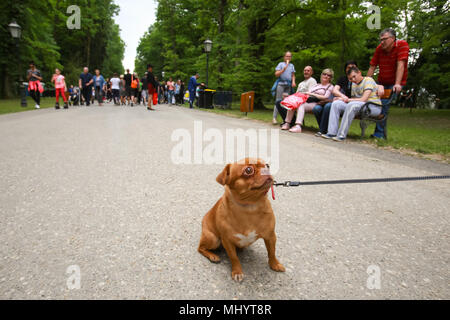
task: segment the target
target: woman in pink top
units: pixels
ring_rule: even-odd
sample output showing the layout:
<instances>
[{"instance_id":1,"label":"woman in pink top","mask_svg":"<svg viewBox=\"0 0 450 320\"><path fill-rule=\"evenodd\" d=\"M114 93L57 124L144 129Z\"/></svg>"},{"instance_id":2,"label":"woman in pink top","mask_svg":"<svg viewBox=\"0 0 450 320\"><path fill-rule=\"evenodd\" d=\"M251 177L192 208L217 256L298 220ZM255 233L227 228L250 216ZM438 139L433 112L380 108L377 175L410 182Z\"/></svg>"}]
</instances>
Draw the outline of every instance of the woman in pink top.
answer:
<instances>
[{"instance_id":1,"label":"woman in pink top","mask_svg":"<svg viewBox=\"0 0 450 320\"><path fill-rule=\"evenodd\" d=\"M285 122L281 128L283 130L287 130L298 133L302 131L301 125L302 125L305 113L306 112L311 112L320 100L324 100L329 98L332 94L333 86L331 82L334 75L333 69L324 69L321 75L320 83L317 84L310 88L309 92L306 92L309 96L308 100L300 106L297 110L297 116L295 124L291 129L290 124L296 110L288 110L286 115Z\"/></svg>"},{"instance_id":2,"label":"woman in pink top","mask_svg":"<svg viewBox=\"0 0 450 320\"><path fill-rule=\"evenodd\" d=\"M52 78L51 82L53 82L55 86L55 92L56 100L55 109L59 109L59 97L60 93L63 98L64 102L64 108L66 109L68 108L67 99L65 95L65 91L67 91L66 86L65 79L63 75L61 75L61 71L59 69L55 69L55 73Z\"/></svg>"},{"instance_id":3,"label":"woman in pink top","mask_svg":"<svg viewBox=\"0 0 450 320\"><path fill-rule=\"evenodd\" d=\"M170 77L168 83L167 81L168 97L168 103L171 104L173 103L173 99L175 91L175 83L172 79L172 77Z\"/></svg>"}]
</instances>

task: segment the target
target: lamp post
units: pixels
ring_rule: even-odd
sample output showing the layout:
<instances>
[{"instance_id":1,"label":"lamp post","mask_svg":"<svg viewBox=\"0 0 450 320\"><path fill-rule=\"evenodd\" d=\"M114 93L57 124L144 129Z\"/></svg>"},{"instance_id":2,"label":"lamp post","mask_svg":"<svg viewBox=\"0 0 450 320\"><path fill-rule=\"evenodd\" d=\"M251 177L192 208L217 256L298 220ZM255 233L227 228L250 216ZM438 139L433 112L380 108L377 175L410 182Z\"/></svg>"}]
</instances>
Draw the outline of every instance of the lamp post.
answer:
<instances>
[{"instance_id":1,"label":"lamp post","mask_svg":"<svg viewBox=\"0 0 450 320\"><path fill-rule=\"evenodd\" d=\"M164 71L161 72L162 76L162 81L164 81L164 77L165 73Z\"/></svg>"},{"instance_id":2,"label":"lamp post","mask_svg":"<svg viewBox=\"0 0 450 320\"><path fill-rule=\"evenodd\" d=\"M206 39L203 44L204 44L204 49L206 53L206 87L208 87L208 78L209 60L209 54L211 51L212 47L212 43L213 43L210 39Z\"/></svg>"},{"instance_id":3,"label":"lamp post","mask_svg":"<svg viewBox=\"0 0 450 320\"><path fill-rule=\"evenodd\" d=\"M20 55L19 48L20 48L19 43L21 36L22 28L19 26L15 20L8 25L8 28L10 32L12 37L16 42L16 48L17 52L16 53L20 60ZM27 107L27 102L26 98L24 84L23 86L22 70L20 61L19 62L19 86L21 101L21 106L23 107Z\"/></svg>"}]
</instances>

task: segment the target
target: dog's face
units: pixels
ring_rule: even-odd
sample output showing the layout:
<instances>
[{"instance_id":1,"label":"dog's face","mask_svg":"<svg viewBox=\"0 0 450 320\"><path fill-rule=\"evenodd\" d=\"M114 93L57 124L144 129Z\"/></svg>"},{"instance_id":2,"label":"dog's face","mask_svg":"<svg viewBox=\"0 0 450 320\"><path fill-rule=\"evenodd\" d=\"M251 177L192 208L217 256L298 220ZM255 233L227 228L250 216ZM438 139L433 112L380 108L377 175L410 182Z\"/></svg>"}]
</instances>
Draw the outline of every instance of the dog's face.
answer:
<instances>
[{"instance_id":1,"label":"dog's face","mask_svg":"<svg viewBox=\"0 0 450 320\"><path fill-rule=\"evenodd\" d=\"M273 183L273 178L271 175L268 167L263 160L259 159L247 158L236 163L226 165L222 172L217 176L216 180L221 184L228 187L234 196L243 203L253 203L258 201L267 194Z\"/></svg>"}]
</instances>

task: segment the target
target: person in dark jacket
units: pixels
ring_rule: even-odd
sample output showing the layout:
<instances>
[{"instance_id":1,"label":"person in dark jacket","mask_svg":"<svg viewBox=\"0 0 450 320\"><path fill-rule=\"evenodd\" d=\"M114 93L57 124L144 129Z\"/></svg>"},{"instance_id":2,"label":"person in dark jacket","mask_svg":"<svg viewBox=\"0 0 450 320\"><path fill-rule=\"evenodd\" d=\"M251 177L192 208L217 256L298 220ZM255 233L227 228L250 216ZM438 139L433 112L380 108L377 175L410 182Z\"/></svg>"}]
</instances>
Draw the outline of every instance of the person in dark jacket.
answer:
<instances>
[{"instance_id":1,"label":"person in dark jacket","mask_svg":"<svg viewBox=\"0 0 450 320\"><path fill-rule=\"evenodd\" d=\"M153 95L156 91L157 92L158 87L157 83L153 74L153 66L150 64L148 64L147 67L147 77L148 93L149 97L148 101L148 105L147 109L150 110L155 110L153 107L152 109Z\"/></svg>"}]
</instances>

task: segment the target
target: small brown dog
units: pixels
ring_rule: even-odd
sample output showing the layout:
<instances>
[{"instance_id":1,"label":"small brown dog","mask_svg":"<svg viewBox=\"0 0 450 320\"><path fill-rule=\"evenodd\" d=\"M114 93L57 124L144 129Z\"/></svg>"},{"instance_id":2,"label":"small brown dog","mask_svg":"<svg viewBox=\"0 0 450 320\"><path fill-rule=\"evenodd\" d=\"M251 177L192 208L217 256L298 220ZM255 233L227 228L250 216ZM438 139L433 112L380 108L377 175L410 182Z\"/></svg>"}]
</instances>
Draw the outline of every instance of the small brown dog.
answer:
<instances>
[{"instance_id":1,"label":"small brown dog","mask_svg":"<svg viewBox=\"0 0 450 320\"><path fill-rule=\"evenodd\" d=\"M222 243L231 261L232 267L232 278L236 281L242 281L244 277L241 265L236 253L236 247L241 248L247 247L258 239L263 237L268 253L269 265L272 270L285 272L285 269L275 256L276 237L275 232L275 217L267 193L272 186L273 180L267 165L261 160L247 158L236 163L226 165L223 171L217 176L216 180L225 187L225 193L217 202L212 209L207 212L202 221L202 233L198 250L202 254L212 262L220 262L220 258L209 250L215 250Z\"/></svg>"}]
</instances>

